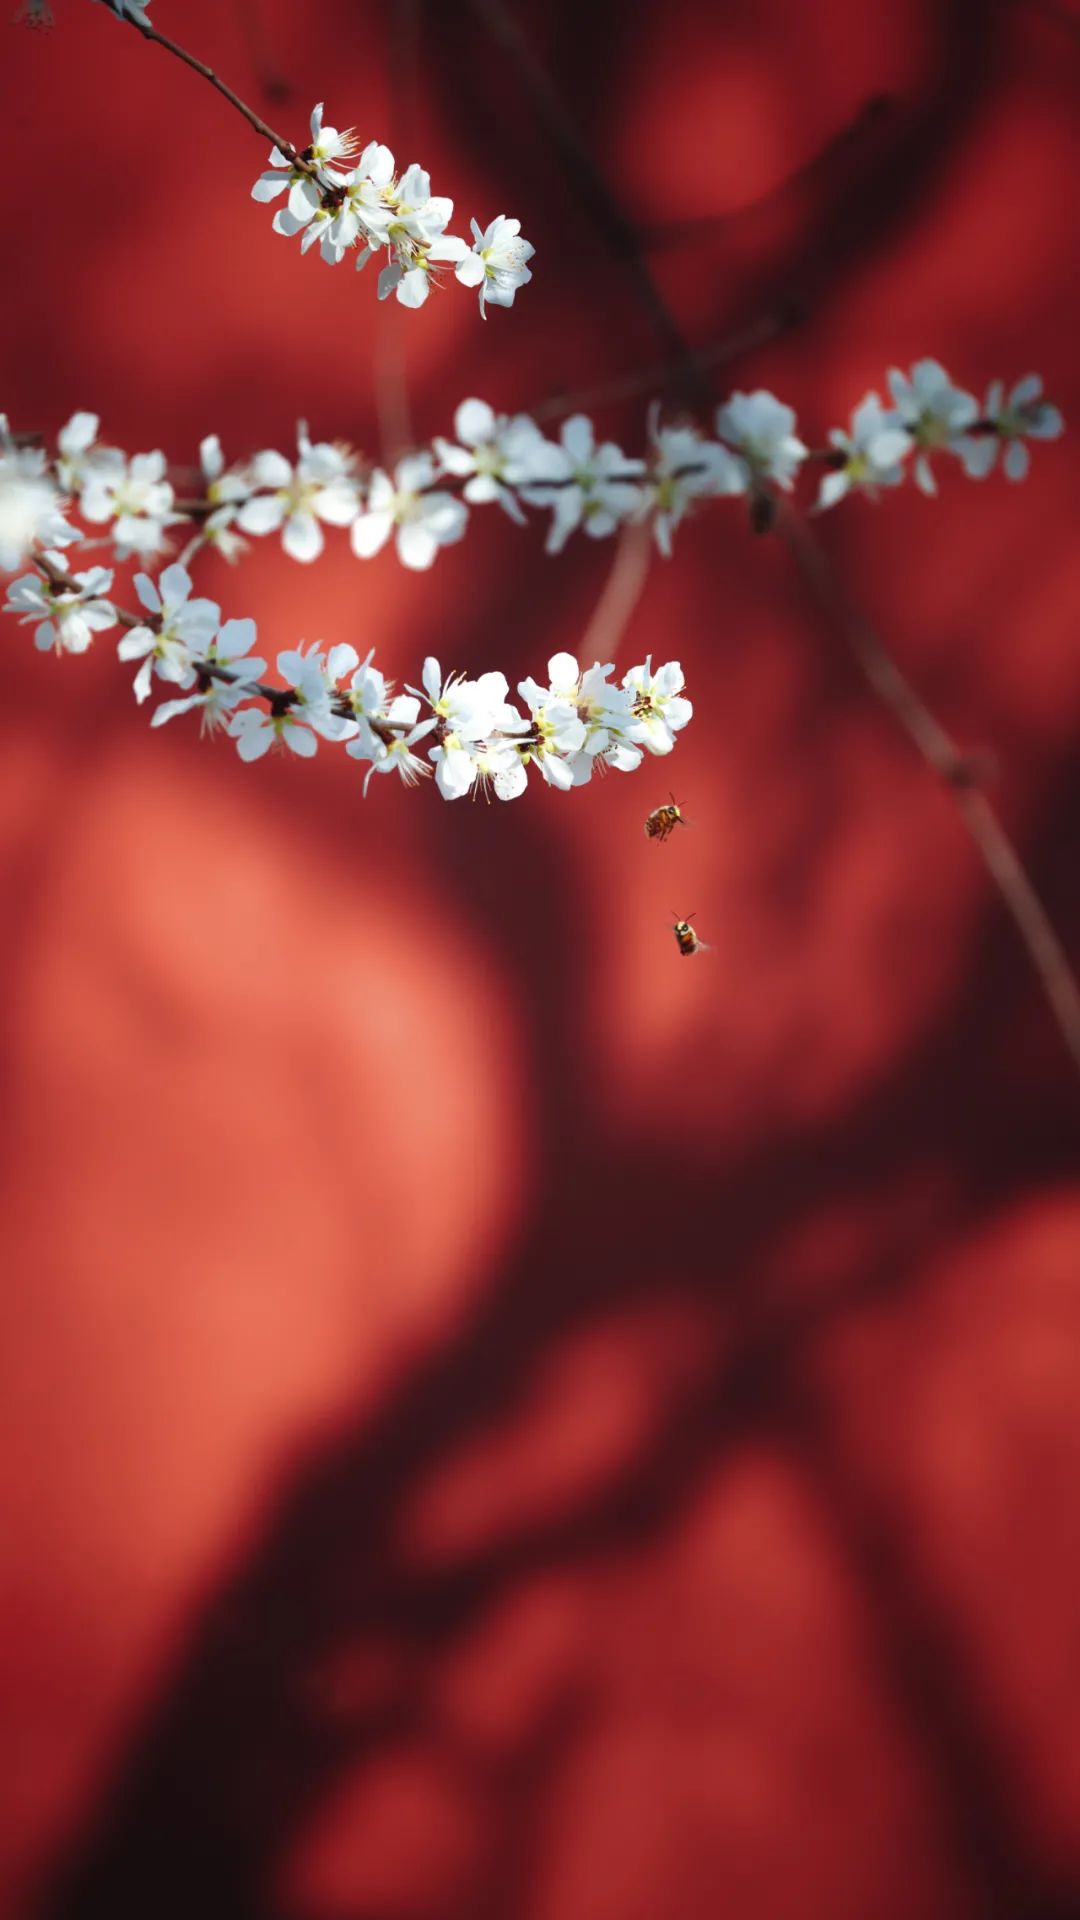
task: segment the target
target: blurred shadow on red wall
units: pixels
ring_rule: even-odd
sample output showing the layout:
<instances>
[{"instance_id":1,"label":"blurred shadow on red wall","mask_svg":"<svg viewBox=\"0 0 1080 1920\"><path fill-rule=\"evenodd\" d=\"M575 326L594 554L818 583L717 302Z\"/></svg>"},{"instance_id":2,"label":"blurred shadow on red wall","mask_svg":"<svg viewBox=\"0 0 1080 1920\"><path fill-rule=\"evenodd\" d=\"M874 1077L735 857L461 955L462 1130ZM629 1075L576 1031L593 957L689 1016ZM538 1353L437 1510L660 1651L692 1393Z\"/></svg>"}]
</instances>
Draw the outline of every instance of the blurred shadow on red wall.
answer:
<instances>
[{"instance_id":1,"label":"blurred shadow on red wall","mask_svg":"<svg viewBox=\"0 0 1080 1920\"><path fill-rule=\"evenodd\" d=\"M2 1801L9 1904L74 1919L168 1915L619 1919L1071 1915L1080 1893L1077 1680L1077 1092L1014 937L948 803L869 699L774 546L720 515L685 527L674 563L653 566L618 658L681 657L697 708L672 770L696 828L659 850L640 831L669 771L484 810L379 790L364 804L347 763L241 768L221 745L147 734L106 651L60 665L11 646L11 730L0 782L10 924L4 1001L9 1453L1 1489L14 1557L4 1590L0 1669L14 1758ZM465 213L519 212L538 249L534 285L483 327L464 295L388 314L365 281L297 259L244 197L262 151L196 79L93 7L68 7L52 40L16 35L1 86L37 207L65 206L78 178L77 240L16 209L21 293L3 315L15 423L54 429L77 405L100 408L109 438L187 459L211 427L232 453L289 440L295 418L389 456L395 436L441 432L469 391L511 410L634 372L666 355L617 235L601 232L483 8L226 6L154 4L162 24L233 77L269 55L294 88L267 116L298 129L312 100L423 160ZM1076 271L1060 222L1080 54L1067 25L1041 6L729 4L630 10L515 7L512 14L635 226L682 335L703 346L780 315L782 336L708 375L712 393L764 383L791 399L815 442L893 364L934 352L971 388L1038 366L1069 413ZM1068 443L1043 450L1027 488L953 486L829 518L821 536L927 696L962 739L999 757L997 799L1066 938L1079 945L1076 582ZM582 637L611 558L587 542L550 562L536 537L480 519L422 580L334 549L312 574L264 547L200 583L279 648L301 637L352 641L410 680L423 654L516 677ZM667 922L692 905L713 954L682 969ZM646 393L598 418L630 447L642 436Z\"/></svg>"}]
</instances>

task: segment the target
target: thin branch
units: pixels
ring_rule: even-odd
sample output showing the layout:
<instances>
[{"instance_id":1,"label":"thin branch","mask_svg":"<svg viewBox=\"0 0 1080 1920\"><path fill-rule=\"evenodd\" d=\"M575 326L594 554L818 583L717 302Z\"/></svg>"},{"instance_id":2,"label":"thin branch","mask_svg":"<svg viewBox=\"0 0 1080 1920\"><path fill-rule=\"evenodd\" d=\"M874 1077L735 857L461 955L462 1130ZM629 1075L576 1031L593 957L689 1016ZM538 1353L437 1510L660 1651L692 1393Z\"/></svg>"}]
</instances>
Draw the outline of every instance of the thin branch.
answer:
<instances>
[{"instance_id":1,"label":"thin branch","mask_svg":"<svg viewBox=\"0 0 1080 1920\"><path fill-rule=\"evenodd\" d=\"M162 47L202 76L234 106L255 130L274 146L294 165L313 174L317 171L302 160L295 146L272 128L231 88L206 64L152 26L148 20L124 14L118 17L149 41Z\"/></svg>"},{"instance_id":2,"label":"thin branch","mask_svg":"<svg viewBox=\"0 0 1080 1920\"><path fill-rule=\"evenodd\" d=\"M226 666L201 660L193 664L194 675L201 689L205 690L213 681L239 687L246 696L266 700L273 715L280 717L303 703L295 689L277 687L268 682L247 680ZM46 552L36 548L29 557L55 591L79 595L81 591L78 581L52 561ZM160 634L163 616L148 611L138 614L121 607L110 597L108 602L119 624L128 629L144 628ZM411 723L368 717L367 723L371 731L386 744L392 744L397 735L409 733ZM336 717L355 719L354 708L347 698L339 695L330 702ZM441 739L443 734L437 730L434 737Z\"/></svg>"},{"instance_id":3,"label":"thin branch","mask_svg":"<svg viewBox=\"0 0 1080 1920\"><path fill-rule=\"evenodd\" d=\"M843 636L868 683L946 787L1020 935L1071 1056L1080 1071L1080 988L1061 942L1016 849L984 794L977 789L977 770L917 694L872 627L848 599L825 552L804 522L784 506L775 518L775 530L787 546L804 581Z\"/></svg>"},{"instance_id":4,"label":"thin branch","mask_svg":"<svg viewBox=\"0 0 1080 1920\"><path fill-rule=\"evenodd\" d=\"M35 550L30 557L32 561L56 592L68 592L78 595L82 592L78 581L63 569L56 566L42 550ZM110 596L106 596L118 623L129 630L145 627L155 631L160 631L161 617L148 611L138 614L121 607ZM243 682L253 696L257 695L279 705L285 698L284 690L259 682ZM239 677L225 668L206 666L204 670L208 677L226 682L236 682ZM290 696L285 703L289 704L294 696Z\"/></svg>"},{"instance_id":5,"label":"thin branch","mask_svg":"<svg viewBox=\"0 0 1080 1920\"><path fill-rule=\"evenodd\" d=\"M70 574L55 564L44 551L36 550L30 554L30 561L42 574L56 591L80 595L82 591L78 581ZM151 615L140 616L120 608L109 596L109 603L116 615L118 623L130 629L149 624Z\"/></svg>"}]
</instances>

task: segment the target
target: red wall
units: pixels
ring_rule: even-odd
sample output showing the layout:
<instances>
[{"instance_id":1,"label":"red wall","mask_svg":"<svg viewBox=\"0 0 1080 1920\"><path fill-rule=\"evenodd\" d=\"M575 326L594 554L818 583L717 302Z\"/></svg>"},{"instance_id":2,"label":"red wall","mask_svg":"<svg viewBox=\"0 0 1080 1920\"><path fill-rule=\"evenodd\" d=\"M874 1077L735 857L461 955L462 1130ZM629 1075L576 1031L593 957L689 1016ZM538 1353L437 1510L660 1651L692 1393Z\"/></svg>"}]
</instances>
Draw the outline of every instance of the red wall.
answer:
<instances>
[{"instance_id":1,"label":"red wall","mask_svg":"<svg viewBox=\"0 0 1080 1920\"><path fill-rule=\"evenodd\" d=\"M246 767L191 726L151 735L106 638L84 659L43 658L9 621L0 822L3 869L3 1184L8 1277L3 1352L0 1878L11 1913L309 1920L959 1920L1073 1913L1079 1900L1080 1092L1015 937L949 802L872 699L778 548L718 507L653 566L618 657L681 657L697 711L671 765L489 809L373 783L340 753ZM485 324L457 287L411 315L278 238L248 194L264 147L198 78L82 0L57 0L54 35L3 28L7 296L0 310L4 400L17 427L55 430L77 406L101 411L108 438L188 463L211 428L231 455L290 442L296 416L375 454L405 414L426 440L471 392L512 410L661 361L665 345L478 9L258 0L258 26L295 93L263 111L295 138L312 103L427 165L464 216L516 212L537 248L534 284ZM512 9L630 216L648 228L701 216L701 227L649 256L685 334L704 345L782 304L801 322L710 380L776 388L815 442L893 365L936 353L965 386L1036 369L1075 418L1077 262L1066 209L1080 49L1076 8L919 0L540 5ZM995 756L994 796L1073 952L1080 954L1076 438L1039 449L1026 487L946 476L939 501L851 502L819 527L848 585L961 743ZM427 577L352 559L343 536L311 571L263 541L234 572L206 562L199 587L259 621L263 648L347 639L407 680L430 649L448 666L527 673L584 636L612 551L579 539L557 562L498 515L481 516ZM255 98L248 5L153 0L153 16ZM695 827L659 849L640 826L673 782ZM668 922L691 908L712 955L683 967ZM597 416L631 448L642 436L646 395Z\"/></svg>"}]
</instances>

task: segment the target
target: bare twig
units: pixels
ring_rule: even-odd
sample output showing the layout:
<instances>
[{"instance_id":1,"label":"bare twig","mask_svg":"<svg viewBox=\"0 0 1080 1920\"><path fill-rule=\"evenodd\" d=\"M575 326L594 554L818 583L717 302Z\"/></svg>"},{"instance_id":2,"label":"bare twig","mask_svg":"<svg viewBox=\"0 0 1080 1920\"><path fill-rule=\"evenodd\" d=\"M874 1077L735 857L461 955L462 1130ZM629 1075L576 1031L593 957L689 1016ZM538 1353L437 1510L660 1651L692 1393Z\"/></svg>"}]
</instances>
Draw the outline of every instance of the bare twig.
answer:
<instances>
[{"instance_id":1,"label":"bare twig","mask_svg":"<svg viewBox=\"0 0 1080 1920\"><path fill-rule=\"evenodd\" d=\"M303 161L294 145L274 130L230 87L206 64L152 26L147 19L141 19L126 14L118 16L146 39L160 46L186 64L205 79L229 101L258 133L274 146L294 165L305 171L315 173L316 169Z\"/></svg>"}]
</instances>

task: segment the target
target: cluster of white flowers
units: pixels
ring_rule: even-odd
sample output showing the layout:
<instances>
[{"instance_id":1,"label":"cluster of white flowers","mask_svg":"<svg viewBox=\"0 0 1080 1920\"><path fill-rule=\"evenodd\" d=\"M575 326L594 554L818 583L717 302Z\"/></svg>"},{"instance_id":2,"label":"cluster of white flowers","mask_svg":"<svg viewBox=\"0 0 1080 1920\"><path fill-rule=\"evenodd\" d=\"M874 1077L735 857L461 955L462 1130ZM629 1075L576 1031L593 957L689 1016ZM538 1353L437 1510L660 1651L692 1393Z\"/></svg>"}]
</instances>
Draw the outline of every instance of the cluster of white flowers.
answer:
<instances>
[{"instance_id":1,"label":"cluster of white flowers","mask_svg":"<svg viewBox=\"0 0 1080 1920\"><path fill-rule=\"evenodd\" d=\"M66 503L52 474L44 451L38 447L18 445L10 433L6 416L0 413L0 571L12 571L21 565L36 544L65 545L77 541L78 535L65 518Z\"/></svg>"},{"instance_id":2,"label":"cluster of white flowers","mask_svg":"<svg viewBox=\"0 0 1080 1920\"><path fill-rule=\"evenodd\" d=\"M224 619L216 602L192 596L192 578L183 562L134 576L141 614L116 608L108 567L72 573L64 549L107 538L118 560L162 555L175 525L196 529L184 557L209 542L234 559L250 538L279 533L285 553L306 564L322 553L326 525L347 529L356 556L370 558L391 541L408 569L430 568L440 548L462 538L471 507L496 502L518 523L530 508L548 511L546 550L558 553L576 528L597 539L648 518L661 552L671 554L674 531L693 506L711 497L742 497L756 518L813 458L825 463L817 505L900 484L909 461L922 491L935 490L931 456L948 453L975 479L987 475L1002 447L1004 471L1014 481L1028 472L1027 440L1055 438L1064 423L1031 374L1008 394L995 381L982 404L954 386L936 361L889 375L892 408L871 393L816 456L798 436L795 413L769 392L735 393L715 412L715 437L649 410L646 456L628 456L577 413L550 440L530 415L503 416L475 397L456 409L453 440L439 438L387 471L363 468L348 446L313 441L301 422L295 460L269 448L229 467L215 434L200 444L202 494L178 501L161 451L129 455L99 443L97 416L79 411L62 427L54 453L12 435L0 415L0 570L12 572L28 559L35 569L10 583L5 610L34 627L35 645L62 653L84 653L96 633L120 623L119 657L137 664L134 691L141 704L159 680L177 690L151 716L155 727L198 708L204 728L226 728L243 760L259 759L275 742L310 758L320 739L339 743L373 775L396 772L407 785L431 773L446 799L489 788L506 800L524 791L529 767L562 790L588 782L595 768L632 769L645 753L666 754L691 715L678 662L634 667L616 684L613 664L584 666L564 652L548 661L548 684L522 679L515 705L504 674L444 677L436 660L425 661L421 686L399 693L350 645L296 647L276 655L280 684L266 684L252 619Z\"/></svg>"},{"instance_id":3,"label":"cluster of white flowers","mask_svg":"<svg viewBox=\"0 0 1080 1920\"><path fill-rule=\"evenodd\" d=\"M127 457L120 449L98 444L99 416L80 410L62 427L48 478L64 511L77 510L85 522L104 528L119 561L135 555L145 561L167 550L166 529L185 523L185 516L174 511L175 492L167 477L166 455L159 450ZM38 539L58 540L56 535L38 534ZM69 529L68 540L80 537ZM24 546L21 558L25 558L30 546ZM36 454L45 468L44 454ZM2 457L0 453L0 484L2 480Z\"/></svg>"},{"instance_id":4,"label":"cluster of white flowers","mask_svg":"<svg viewBox=\"0 0 1080 1920\"><path fill-rule=\"evenodd\" d=\"M262 704L250 704L252 687L230 687L230 731L244 760L259 758L277 739L305 758L315 754L318 738L344 743L347 755L367 765L364 792L375 774L396 773L407 786L430 774L447 801L490 788L504 801L524 793L530 766L550 785L564 791L587 783L595 770L637 768L645 753L668 754L693 713L677 661L653 670L650 659L614 682L612 662L583 669L571 654L556 654L548 663L548 684L524 678L516 689L526 711L513 704L506 675L490 671L474 679L443 672L436 658L425 659L420 686L397 694L368 656L362 663L351 645L289 650L276 656L283 690L259 689ZM201 698L205 693L159 709L155 723ZM249 660L233 671L253 672ZM200 663L193 660L192 671L200 678ZM416 749L426 740L425 759Z\"/></svg>"},{"instance_id":5,"label":"cluster of white flowers","mask_svg":"<svg viewBox=\"0 0 1080 1920\"><path fill-rule=\"evenodd\" d=\"M821 483L819 505L827 508L855 488L873 495L877 488L899 486L904 476L904 464L912 455L915 485L930 497L938 491L930 456L936 453L956 456L970 478L983 478L991 471L1004 445L1004 469L1009 480L1021 481L1029 471L1030 457L1025 440L1055 439L1064 431L1061 412L1042 398L1042 380L1032 373L1015 384L1005 404L1003 382L993 381L981 406L974 395L956 386L940 362L928 358L918 361L907 375L893 368L887 376L893 408L885 408L876 392L868 394L853 415L850 436L833 429L831 469Z\"/></svg>"},{"instance_id":6,"label":"cluster of white flowers","mask_svg":"<svg viewBox=\"0 0 1080 1920\"><path fill-rule=\"evenodd\" d=\"M326 526L346 529L356 557L368 560L391 541L404 567L429 569L441 548L462 539L472 507L495 503L520 524L531 509L547 511L546 551L557 554L578 527L590 538L605 538L627 523L648 520L661 553L670 557L676 527L702 501L723 497L748 500L755 524L765 524L776 493L789 492L808 461L822 465L816 508L829 508L854 491L872 497L901 483L909 465L922 492L937 491L931 458L951 454L970 477L985 478L1002 450L1006 477L1021 480L1029 468L1028 442L1061 434L1062 414L1043 399L1038 375L1025 376L1005 399L1001 382L992 383L983 405L953 385L937 361L923 360L909 374L890 373L891 408L872 392L855 408L849 430L832 429L827 446L813 453L798 435L794 411L769 392L735 393L716 410L713 438L689 422L663 422L657 404L649 410L645 457L628 455L612 441L598 441L592 420L573 414L550 439L528 414L499 415L483 400L468 398L456 410L453 434L401 459L391 472L365 466L345 444L312 441L302 421L294 458L269 448L228 467L218 437L209 434L200 445L201 493L178 501L161 450L133 455L98 443L98 417L78 411L61 430L52 460L39 448L15 443L0 419L0 568L11 571L36 548L102 536L118 560L166 555L169 530L184 525L192 535L184 559L206 543L235 560L250 537L279 534L285 553L300 563L314 562L324 550ZM91 531L81 534L66 517L77 512Z\"/></svg>"},{"instance_id":7,"label":"cluster of white flowers","mask_svg":"<svg viewBox=\"0 0 1080 1920\"><path fill-rule=\"evenodd\" d=\"M531 765L549 785L564 790L588 783L595 769L633 770L646 753L666 755L693 714L677 661L653 670L650 658L614 683L612 662L582 670L574 656L561 652L550 659L546 686L528 677L517 685L525 713L510 700L506 675L491 671L474 680L443 672L433 657L424 661L421 686L396 695L382 673L349 644L301 646L277 654L278 686L261 681L267 663L255 655L256 625L250 618L224 620L216 602L192 596L193 579L180 563L165 567L157 584L142 572L134 577L143 615L120 612L106 596L113 580L106 568L67 576L62 551L45 551L39 569L10 583L5 610L36 624L35 644L61 652L85 652L95 632L123 623L118 658L139 663L133 688L140 705L150 695L155 678L179 689L181 696L164 701L152 714L153 727L197 709L204 729L226 728L244 761L259 759L278 742L305 759L315 754L319 738L344 745L349 756L366 764L365 795L373 774L397 773L408 786L431 773L446 800L491 788L505 801L523 793ZM414 750L426 740L426 758Z\"/></svg>"},{"instance_id":8,"label":"cluster of white flowers","mask_svg":"<svg viewBox=\"0 0 1080 1920\"><path fill-rule=\"evenodd\" d=\"M272 221L275 232L299 239L304 253L317 243L323 261L335 266L355 249L358 270L376 255L386 255L378 280L378 297L385 300L392 292L403 306L417 309L427 300L435 268L452 265L457 281L478 290L482 315L487 303L510 307L518 289L532 279L528 263L535 250L521 235L519 221L500 215L483 231L473 220L473 245L446 231L453 214L453 200L432 194L429 174L414 162L398 177L391 149L374 140L365 145L357 158L355 134L324 125L322 103L311 112L311 143L296 155L272 148L269 167L253 185L252 196L263 203L285 196Z\"/></svg>"},{"instance_id":9,"label":"cluster of white flowers","mask_svg":"<svg viewBox=\"0 0 1080 1920\"><path fill-rule=\"evenodd\" d=\"M38 650L77 653L88 651L95 633L117 625L117 613L107 597L114 577L110 569L96 567L66 577L70 585L54 586L48 575L34 571L11 582L4 610L19 616L21 625L35 624L34 642ZM65 563L64 553L46 549L44 557L52 568L63 574Z\"/></svg>"}]
</instances>

